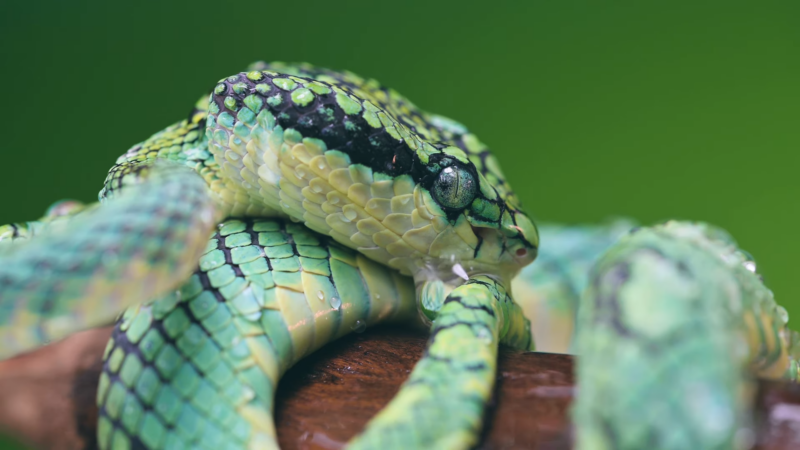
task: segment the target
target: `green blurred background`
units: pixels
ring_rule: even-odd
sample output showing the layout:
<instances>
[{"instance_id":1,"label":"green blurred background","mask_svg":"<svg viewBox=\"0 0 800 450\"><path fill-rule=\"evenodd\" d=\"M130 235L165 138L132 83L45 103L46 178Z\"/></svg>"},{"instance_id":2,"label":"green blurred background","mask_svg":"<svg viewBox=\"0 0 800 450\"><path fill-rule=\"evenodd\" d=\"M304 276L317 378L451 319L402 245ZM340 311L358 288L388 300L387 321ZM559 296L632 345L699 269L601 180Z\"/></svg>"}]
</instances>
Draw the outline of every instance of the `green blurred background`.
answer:
<instances>
[{"instance_id":1,"label":"green blurred background","mask_svg":"<svg viewBox=\"0 0 800 450\"><path fill-rule=\"evenodd\" d=\"M38 218L53 200L67 197L93 201L113 160L133 144L186 115L194 101L220 78L244 69L253 59L303 61L373 77L403 93L424 109L450 116L468 125L496 152L512 185L537 219L573 223L600 221L610 216L629 215L645 223L671 218L706 220L727 228L756 259L770 286L792 315L800 319L800 287L793 282L800 248L798 195L800 76L798 2L579 2L575 1L411 2L226 2L201 0L180 4L167 1L110 2L98 1L0 2L0 84L5 107L0 109L1 193L0 223Z\"/></svg>"}]
</instances>

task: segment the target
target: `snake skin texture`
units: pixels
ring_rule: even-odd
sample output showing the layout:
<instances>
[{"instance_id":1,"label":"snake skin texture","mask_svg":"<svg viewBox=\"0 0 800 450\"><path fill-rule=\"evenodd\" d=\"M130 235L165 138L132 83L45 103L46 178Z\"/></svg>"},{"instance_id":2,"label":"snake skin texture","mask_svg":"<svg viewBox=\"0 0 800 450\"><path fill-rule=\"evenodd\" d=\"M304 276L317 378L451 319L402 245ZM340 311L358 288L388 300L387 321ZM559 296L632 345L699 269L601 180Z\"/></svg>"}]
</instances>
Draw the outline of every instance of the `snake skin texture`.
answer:
<instances>
[{"instance_id":1,"label":"snake skin texture","mask_svg":"<svg viewBox=\"0 0 800 450\"><path fill-rule=\"evenodd\" d=\"M98 431L100 448L126 449L131 448L277 448L272 413L275 389L281 375L296 362L333 339L387 321L408 323L417 318L412 280L296 223L264 220L226 221L210 240L198 269L179 290L146 306L129 309L117 323L107 348L98 393L100 415Z\"/></svg>"},{"instance_id":2,"label":"snake skin texture","mask_svg":"<svg viewBox=\"0 0 800 450\"><path fill-rule=\"evenodd\" d=\"M151 168L151 182L131 187L131 195L105 206L88 208L72 220L45 225L29 228L10 225L4 234L11 243L0 246L0 358L62 338L72 332L110 322L126 307L163 293L178 281L186 279L196 264L199 249L213 226L213 204L202 181L185 167L172 164L158 164ZM42 235L32 239L20 239L20 229L27 235L35 230Z\"/></svg>"}]
</instances>

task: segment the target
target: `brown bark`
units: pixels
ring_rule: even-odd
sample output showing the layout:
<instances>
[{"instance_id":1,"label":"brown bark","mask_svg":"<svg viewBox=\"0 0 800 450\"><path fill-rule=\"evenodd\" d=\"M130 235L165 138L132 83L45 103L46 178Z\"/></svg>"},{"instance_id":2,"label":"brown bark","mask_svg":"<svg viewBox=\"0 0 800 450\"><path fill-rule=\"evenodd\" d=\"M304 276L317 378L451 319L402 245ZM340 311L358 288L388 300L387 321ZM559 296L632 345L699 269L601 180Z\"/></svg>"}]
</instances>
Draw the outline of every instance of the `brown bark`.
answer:
<instances>
[{"instance_id":1,"label":"brown bark","mask_svg":"<svg viewBox=\"0 0 800 450\"><path fill-rule=\"evenodd\" d=\"M285 375L279 388L276 404L276 422L282 449L339 449L395 394L421 354L425 343L425 335L394 328L382 328L345 338L322 349L293 368ZM94 397L101 356L110 328L78 334L62 342L0 363L0 427L35 447L61 449L93 448L96 413ZM481 447L487 449L565 449L570 447L567 414L573 391L572 358L565 355L513 352L505 350L501 352L495 400L487 412L487 426ZM762 383L756 410L759 422L758 445L761 450L800 448L800 386L774 382Z\"/></svg>"},{"instance_id":2,"label":"brown bark","mask_svg":"<svg viewBox=\"0 0 800 450\"><path fill-rule=\"evenodd\" d=\"M111 332L111 327L77 333L62 341L16 357L0 362L0 430L5 432L36 448L63 450L81 449L94 444L94 432L97 418L95 395L102 354Z\"/></svg>"}]
</instances>

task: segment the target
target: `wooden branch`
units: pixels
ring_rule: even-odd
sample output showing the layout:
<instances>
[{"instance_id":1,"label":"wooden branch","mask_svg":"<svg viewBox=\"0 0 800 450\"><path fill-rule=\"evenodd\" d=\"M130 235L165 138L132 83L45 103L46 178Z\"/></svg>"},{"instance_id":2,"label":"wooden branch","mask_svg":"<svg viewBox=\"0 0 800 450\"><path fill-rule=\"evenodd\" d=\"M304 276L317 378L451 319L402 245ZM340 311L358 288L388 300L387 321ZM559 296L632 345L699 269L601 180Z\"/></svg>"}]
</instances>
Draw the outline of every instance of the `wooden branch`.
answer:
<instances>
[{"instance_id":1,"label":"wooden branch","mask_svg":"<svg viewBox=\"0 0 800 450\"><path fill-rule=\"evenodd\" d=\"M36 448L62 450L93 448L97 417L95 401L102 354L112 329L109 327L77 333L64 340L5 361L0 361L0 430Z\"/></svg>"},{"instance_id":2,"label":"wooden branch","mask_svg":"<svg viewBox=\"0 0 800 450\"><path fill-rule=\"evenodd\" d=\"M398 328L381 328L344 338L324 348L300 363L285 375L279 387L276 405L276 423L282 449L340 449L382 407L393 397L421 354L426 340L424 335ZM83 332L56 344L0 363L0 427L34 447L64 450L94 448L96 412L94 400L101 355L111 328ZM568 409L573 393L572 357L563 355L501 351L495 402L487 412L487 426L481 448L570 449ZM773 382L761 384L756 411L758 420L757 446L762 450L800 448L800 386Z\"/></svg>"}]
</instances>

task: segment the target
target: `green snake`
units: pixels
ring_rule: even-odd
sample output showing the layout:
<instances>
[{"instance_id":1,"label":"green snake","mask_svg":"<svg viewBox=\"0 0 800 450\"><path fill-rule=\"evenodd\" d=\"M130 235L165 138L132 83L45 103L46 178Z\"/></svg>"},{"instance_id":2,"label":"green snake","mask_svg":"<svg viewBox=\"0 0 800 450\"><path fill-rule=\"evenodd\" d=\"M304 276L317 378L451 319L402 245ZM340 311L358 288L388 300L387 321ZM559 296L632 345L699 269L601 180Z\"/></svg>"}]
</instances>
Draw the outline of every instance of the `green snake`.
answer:
<instances>
[{"instance_id":1,"label":"green snake","mask_svg":"<svg viewBox=\"0 0 800 450\"><path fill-rule=\"evenodd\" d=\"M431 327L427 350L396 397L349 444L349 448L468 448L478 443L485 407L493 390L498 344L525 350L534 349L530 324L510 295L511 280L538 255L538 231L510 188L490 150L458 122L417 109L408 99L370 79L302 64L256 63L246 71L221 80L184 119L128 150L109 171L97 205L57 204L39 221L0 227L0 357L7 357L119 317L107 347L98 390L98 442L101 448L277 448L272 412L274 393L281 375L298 360L336 338L387 321ZM762 284L719 255L721 246L683 245L683 240L717 241L663 231L695 226L681 224L640 231L625 239L596 266L584 304L602 305L619 263L644 268L619 283L633 288L642 302L664 302L657 294L663 280L646 276L650 261L639 262L639 236L662 236L648 244L708 283L708 292L738 292L743 301L731 313L715 336L753 336L745 356L722 357L721 367L753 365L771 375L797 365L787 354L782 317ZM603 308L585 307L579 313L577 353L603 359L602 368L587 368L589 357L578 365L581 390L597 389L596 398L620 394L606 383L616 370L641 369L621 360L617 369L607 362L624 336L610 336L603 325L619 323ZM580 396L574 412L580 448L633 448L649 439L662 442L651 421L643 420L640 430L612 412L631 413L622 406L598 415L589 396ZM620 315L643 308L631 300L611 313ZM712 321L724 306L715 304L697 321ZM660 369L640 385L651 388L667 371ZM739 292L727 285L723 275L742 281ZM765 313L748 319L747 310L758 307ZM688 306L667 311L680 319ZM721 277L704 277L716 269Z\"/></svg>"},{"instance_id":2,"label":"green snake","mask_svg":"<svg viewBox=\"0 0 800 450\"><path fill-rule=\"evenodd\" d=\"M348 72L335 72L310 65L260 64L220 81L185 119L128 150L109 171L97 205L70 208L27 228L12 224L4 230L12 244L0 246L0 358L60 338L73 331L106 323L127 307L110 340L98 392L100 448L276 447L271 401L280 375L299 359L337 337L388 320L431 323L431 336L426 353L395 400L351 443L351 448L467 447L476 443L486 402L492 390L498 343L531 349L529 325L504 288L517 272L535 258L538 242L536 227L521 209L490 151L460 123L424 112L392 90Z\"/></svg>"}]
</instances>

